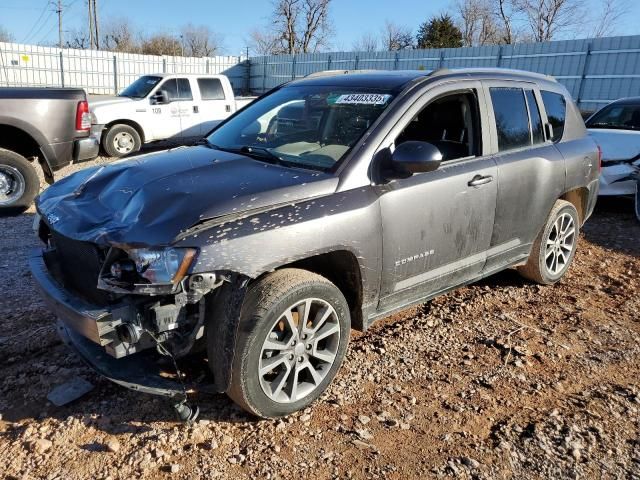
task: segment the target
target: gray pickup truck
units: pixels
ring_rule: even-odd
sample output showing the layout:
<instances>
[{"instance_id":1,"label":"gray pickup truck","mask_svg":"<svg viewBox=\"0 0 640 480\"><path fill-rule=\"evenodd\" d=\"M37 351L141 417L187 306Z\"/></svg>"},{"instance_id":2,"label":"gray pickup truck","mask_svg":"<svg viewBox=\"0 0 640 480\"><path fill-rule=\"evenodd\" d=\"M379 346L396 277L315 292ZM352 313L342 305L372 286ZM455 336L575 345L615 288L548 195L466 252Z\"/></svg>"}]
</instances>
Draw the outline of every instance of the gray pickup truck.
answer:
<instances>
[{"instance_id":1,"label":"gray pickup truck","mask_svg":"<svg viewBox=\"0 0 640 480\"><path fill-rule=\"evenodd\" d=\"M97 140L90 137L91 119L85 91L81 89L37 88L0 88L0 214L20 213L29 207L41 188L36 169L38 165L42 168L45 180L49 183L53 183L55 171L75 161L88 160L97 157L99 146Z\"/></svg>"},{"instance_id":2,"label":"gray pickup truck","mask_svg":"<svg viewBox=\"0 0 640 480\"><path fill-rule=\"evenodd\" d=\"M100 373L124 386L173 398L187 418L194 410L184 403L188 389L224 392L245 409L261 417L279 417L306 407L326 389L342 363L352 328L364 330L375 320L512 266L528 279L543 284L555 284L567 271L576 251L580 228L593 211L598 191L599 153L566 89L549 77L525 72L487 69L317 75L278 87L220 124L199 146L185 147L83 171L57 182L39 197L37 233L45 245L30 256L32 273L59 321L60 334ZM197 384L180 373L187 358L205 361L212 373L210 382ZM167 379L165 357L179 375Z\"/></svg>"}]
</instances>

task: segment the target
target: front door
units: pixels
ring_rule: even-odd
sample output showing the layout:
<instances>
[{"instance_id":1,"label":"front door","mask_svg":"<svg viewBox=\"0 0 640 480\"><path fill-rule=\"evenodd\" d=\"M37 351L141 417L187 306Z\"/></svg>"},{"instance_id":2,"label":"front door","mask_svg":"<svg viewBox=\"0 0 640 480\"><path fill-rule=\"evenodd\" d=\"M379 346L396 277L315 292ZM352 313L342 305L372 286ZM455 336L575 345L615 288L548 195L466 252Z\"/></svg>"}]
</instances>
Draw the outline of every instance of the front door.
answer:
<instances>
[{"instance_id":1,"label":"front door","mask_svg":"<svg viewBox=\"0 0 640 480\"><path fill-rule=\"evenodd\" d=\"M400 304L407 304L465 282L479 275L484 266L493 231L497 186L497 168L493 157L485 155L489 137L482 127L486 122L487 114L483 90L478 82L469 81L455 84L455 91L449 86L442 86L431 89L409 109L404 119L392 131L391 148L407 140L427 141L438 147L443 155L443 162L436 171L414 175L405 179L394 180L381 187L380 205L383 224L383 266L379 310L385 312Z\"/></svg>"},{"instance_id":2,"label":"front door","mask_svg":"<svg viewBox=\"0 0 640 480\"><path fill-rule=\"evenodd\" d=\"M169 102L168 104L152 106L152 112L155 120L154 125L154 138L157 140L174 140L179 143L182 143L189 138L198 136L200 132L199 127L199 118L197 104L195 103L190 82L188 78L174 78L166 80L159 86L157 90L163 90L167 93Z\"/></svg>"}]
</instances>

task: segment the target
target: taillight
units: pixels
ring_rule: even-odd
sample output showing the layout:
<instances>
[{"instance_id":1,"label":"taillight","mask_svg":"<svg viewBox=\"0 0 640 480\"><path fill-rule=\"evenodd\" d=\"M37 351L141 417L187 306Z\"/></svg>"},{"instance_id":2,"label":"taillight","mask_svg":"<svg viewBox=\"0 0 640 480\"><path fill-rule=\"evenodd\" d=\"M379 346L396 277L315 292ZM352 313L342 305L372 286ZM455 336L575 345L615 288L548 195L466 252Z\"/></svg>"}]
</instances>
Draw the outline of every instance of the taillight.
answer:
<instances>
[{"instance_id":1,"label":"taillight","mask_svg":"<svg viewBox=\"0 0 640 480\"><path fill-rule=\"evenodd\" d=\"M599 145L597 146L598 152L598 169L600 173L602 170L602 150L600 146Z\"/></svg>"},{"instance_id":2,"label":"taillight","mask_svg":"<svg viewBox=\"0 0 640 480\"><path fill-rule=\"evenodd\" d=\"M76 131L86 131L90 130L91 126L91 119L89 111L89 106L87 101L80 101L77 106L76 117Z\"/></svg>"}]
</instances>

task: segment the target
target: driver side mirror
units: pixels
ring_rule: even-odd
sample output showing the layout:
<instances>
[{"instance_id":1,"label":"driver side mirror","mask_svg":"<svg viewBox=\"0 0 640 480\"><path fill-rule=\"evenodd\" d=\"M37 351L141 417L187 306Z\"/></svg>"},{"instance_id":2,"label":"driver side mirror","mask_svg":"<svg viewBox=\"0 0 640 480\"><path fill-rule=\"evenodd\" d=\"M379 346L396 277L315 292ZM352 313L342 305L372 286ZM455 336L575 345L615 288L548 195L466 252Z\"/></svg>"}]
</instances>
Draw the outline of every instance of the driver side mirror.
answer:
<instances>
[{"instance_id":1,"label":"driver side mirror","mask_svg":"<svg viewBox=\"0 0 640 480\"><path fill-rule=\"evenodd\" d=\"M433 145L427 142L417 141L406 141L397 146L394 151L391 158L391 164L394 171L406 177L410 176L415 173L422 173L436 170L440 166L443 156L439 149Z\"/></svg>"},{"instance_id":2,"label":"driver side mirror","mask_svg":"<svg viewBox=\"0 0 640 480\"><path fill-rule=\"evenodd\" d=\"M169 95L167 91L163 90L158 90L155 94L151 96L150 101L151 105L157 105L168 104L170 101Z\"/></svg>"}]
</instances>

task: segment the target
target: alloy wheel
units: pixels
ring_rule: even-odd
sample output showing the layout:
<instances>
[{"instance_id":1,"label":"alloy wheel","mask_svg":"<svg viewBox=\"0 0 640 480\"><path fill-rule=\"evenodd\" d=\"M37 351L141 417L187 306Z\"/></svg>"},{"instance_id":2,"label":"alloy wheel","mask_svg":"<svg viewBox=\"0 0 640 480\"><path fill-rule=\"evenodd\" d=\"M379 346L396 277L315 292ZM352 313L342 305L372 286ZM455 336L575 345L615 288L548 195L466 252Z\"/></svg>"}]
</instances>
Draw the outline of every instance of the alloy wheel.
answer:
<instances>
[{"instance_id":1,"label":"alloy wheel","mask_svg":"<svg viewBox=\"0 0 640 480\"><path fill-rule=\"evenodd\" d=\"M272 400L279 403L293 403L305 398L318 388L336 360L341 335L339 320L335 309L326 301L316 298L308 298L296 303L285 310L272 326L262 346L258 369L262 390Z\"/></svg>"},{"instance_id":2,"label":"alloy wheel","mask_svg":"<svg viewBox=\"0 0 640 480\"><path fill-rule=\"evenodd\" d=\"M573 217L567 213L563 213L557 218L552 227L546 240L545 253L545 264L548 271L551 275L559 275L567 266L576 243L576 230Z\"/></svg>"}]
</instances>

